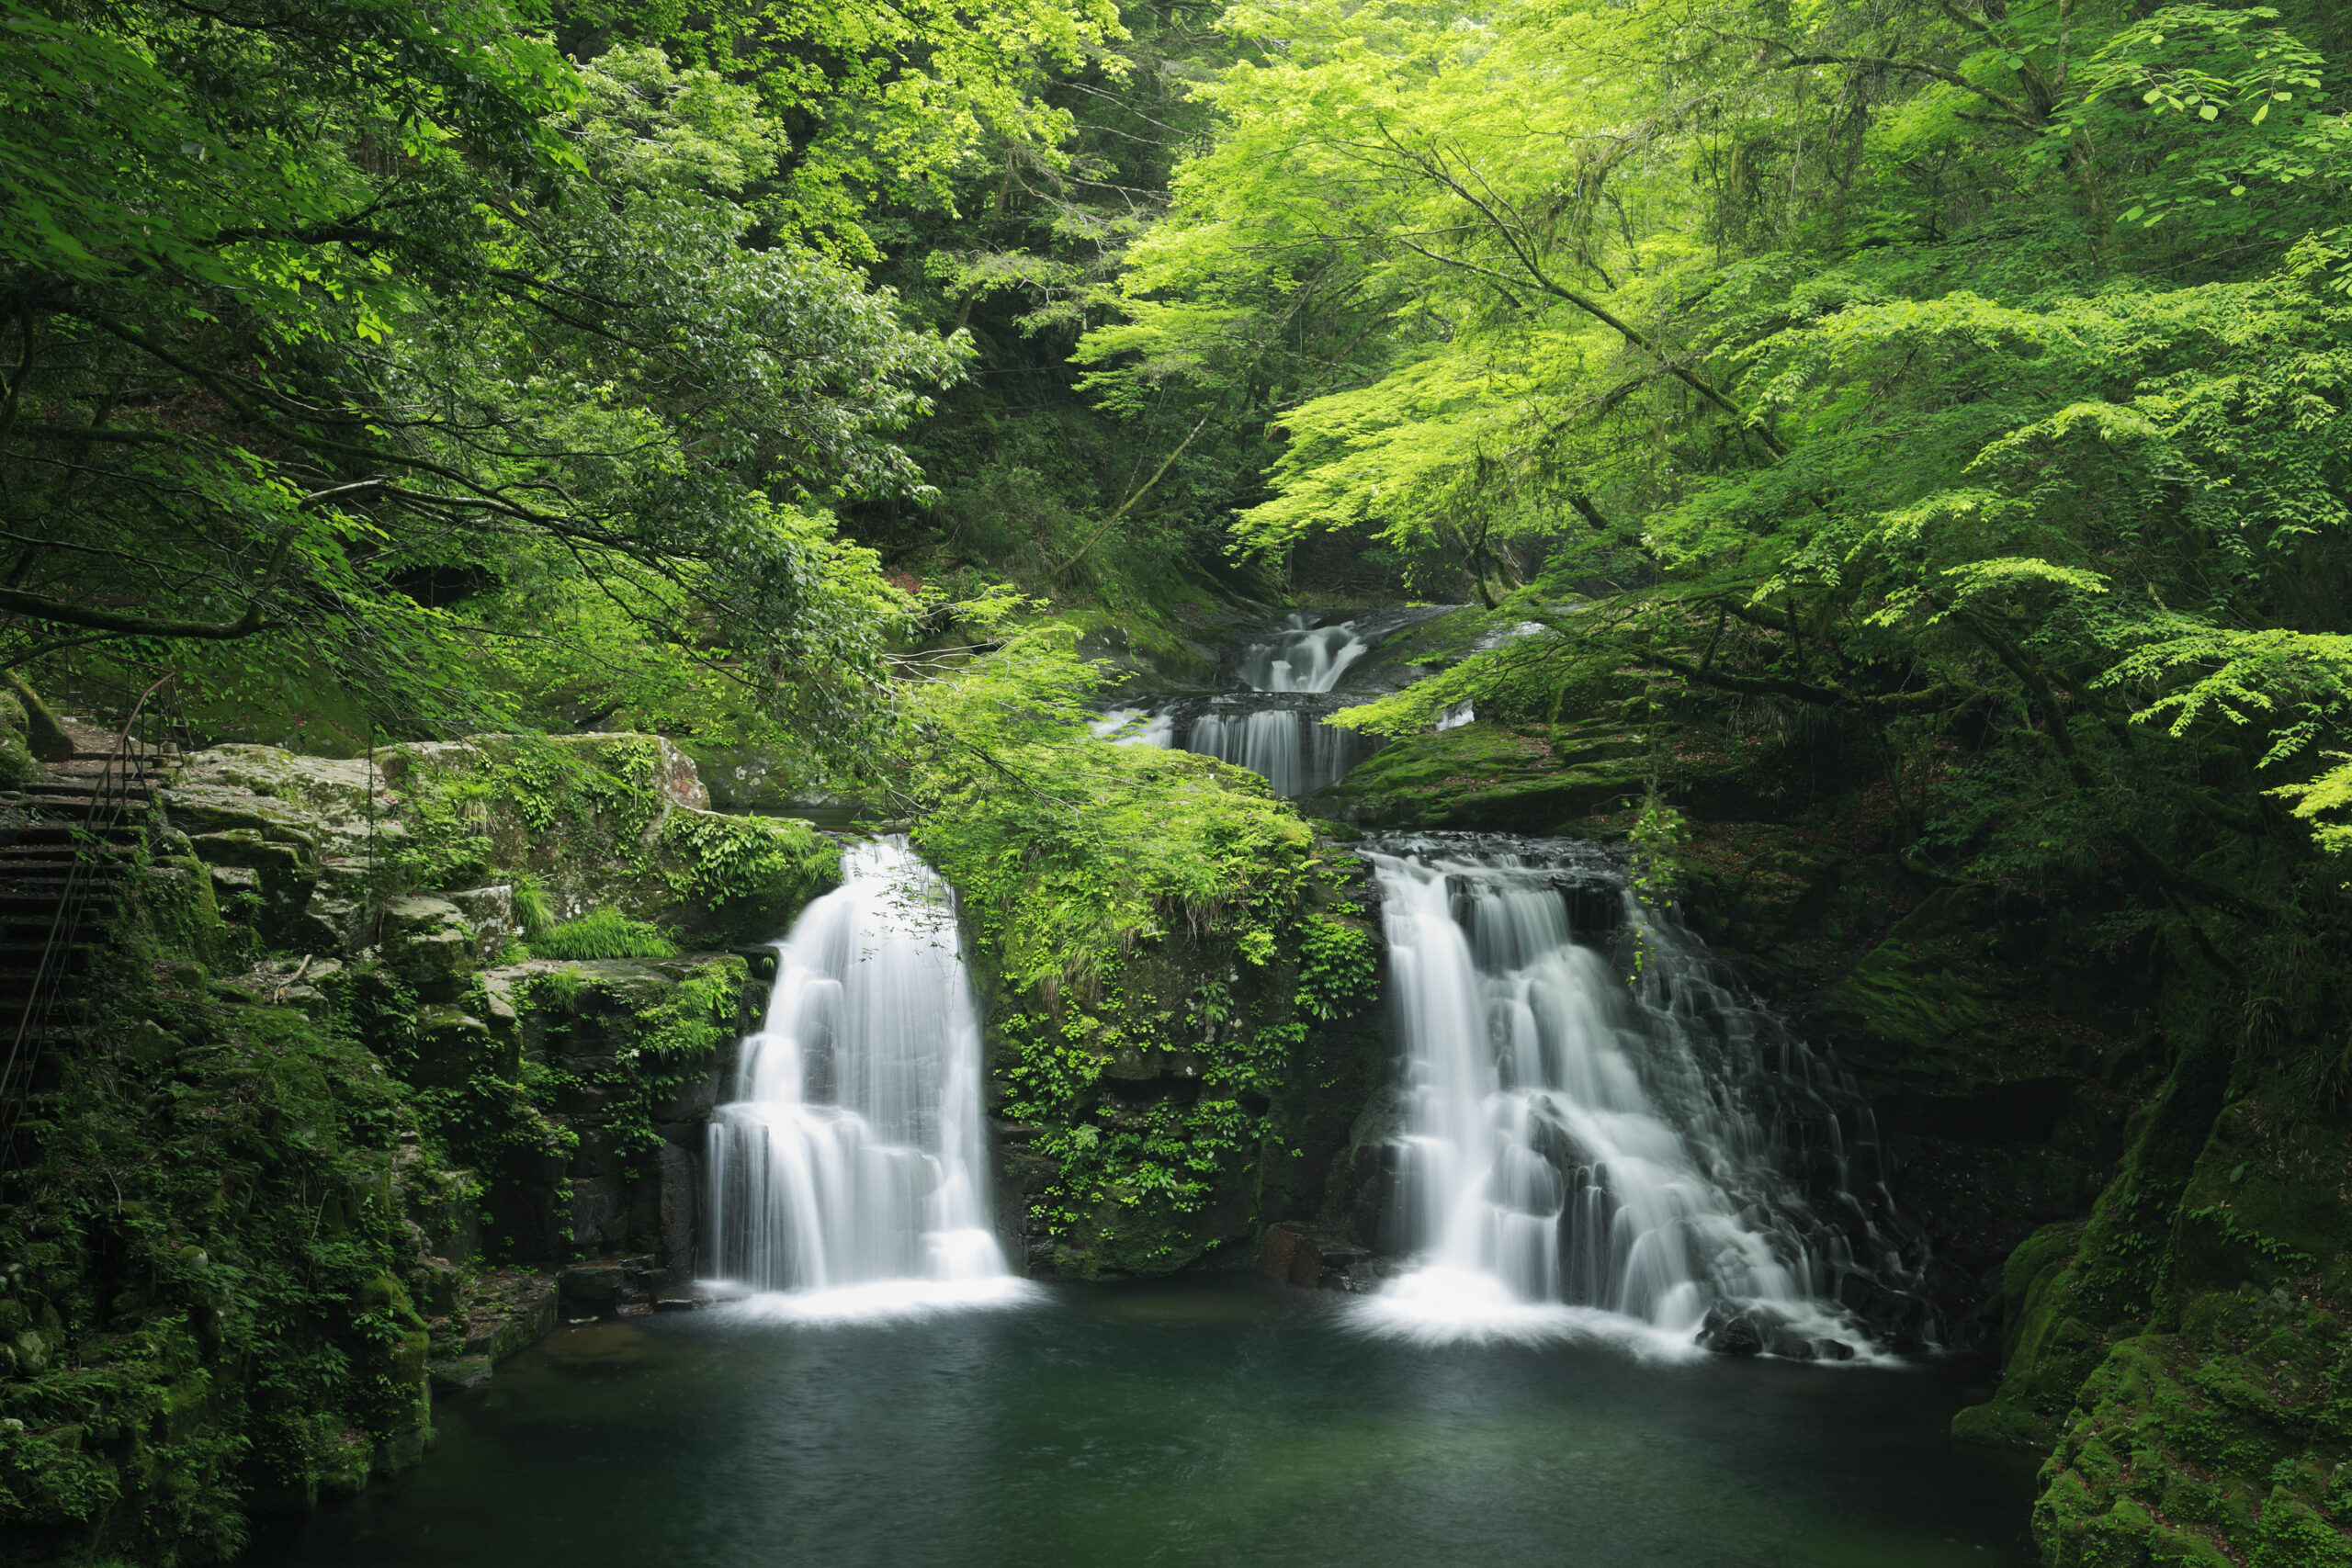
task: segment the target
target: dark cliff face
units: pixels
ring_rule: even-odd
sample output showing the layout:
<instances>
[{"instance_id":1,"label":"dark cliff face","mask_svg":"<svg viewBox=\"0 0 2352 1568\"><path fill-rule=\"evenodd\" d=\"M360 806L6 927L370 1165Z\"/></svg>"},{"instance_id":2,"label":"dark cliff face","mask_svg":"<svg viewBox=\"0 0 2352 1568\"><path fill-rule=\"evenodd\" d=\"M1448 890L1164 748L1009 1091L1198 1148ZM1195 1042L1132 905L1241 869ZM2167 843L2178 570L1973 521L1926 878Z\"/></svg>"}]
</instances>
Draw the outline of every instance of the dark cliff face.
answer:
<instances>
[{"instance_id":1,"label":"dark cliff face","mask_svg":"<svg viewBox=\"0 0 2352 1568\"><path fill-rule=\"evenodd\" d=\"M1361 1111L1391 1072L1375 924L1365 909L1366 885L1343 850L1325 849L1350 871L1344 891L1315 914L1352 934L1355 964L1336 975L1307 951L1274 952L1253 962L1219 933L1177 931L1137 944L1121 965L1115 985L1098 996L1009 996L998 986L989 998L1001 1209L1026 1270L1035 1276L1091 1279L1158 1276L1191 1268L1252 1261L1268 1226L1314 1219L1328 1207L1333 1174L1354 1155ZM1004 1108L1035 1099L1020 1080L1044 1038L1076 1054L1086 1084L1046 1114L1012 1121Z\"/></svg>"}]
</instances>

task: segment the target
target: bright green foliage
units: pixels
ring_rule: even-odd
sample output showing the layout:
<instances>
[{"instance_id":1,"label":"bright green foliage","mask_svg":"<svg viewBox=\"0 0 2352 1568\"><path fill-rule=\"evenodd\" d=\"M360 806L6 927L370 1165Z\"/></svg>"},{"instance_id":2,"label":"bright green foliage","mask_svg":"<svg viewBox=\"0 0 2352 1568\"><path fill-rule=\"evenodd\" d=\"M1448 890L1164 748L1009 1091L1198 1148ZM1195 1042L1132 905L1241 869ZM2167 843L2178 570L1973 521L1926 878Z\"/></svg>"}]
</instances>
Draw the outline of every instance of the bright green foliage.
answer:
<instances>
[{"instance_id":1,"label":"bright green foliage","mask_svg":"<svg viewBox=\"0 0 2352 1568\"><path fill-rule=\"evenodd\" d=\"M2147 953L2167 987L2166 1075L2097 1212L2005 1289L2011 1356L2000 1399L1962 1423L1980 1438L2064 1446L2037 1529L2052 1562L2344 1561L2327 1472L2343 1453L2298 1389L2222 1387L2233 1335L2165 1319L2246 1284L2315 1303L2344 1232L2282 1201L2343 1094L2344 872L2321 852L2352 850L2352 134L2342 7L2089 3L1769 6L1736 0L1464 7L1275 0L1226 12L1239 61L1210 84L1216 138L1177 172L1170 214L1130 249L1125 317L1087 340L1097 387L1126 407L1173 383L1206 398L1252 385L1265 341L1316 347L1341 374L1327 388L1283 385L1264 406L1283 442L1267 497L1237 516L1235 549L1276 562L1327 529L1374 530L1430 595L1482 600L1483 626L1443 627L1466 658L1441 676L1340 716L1394 740L1326 799L1355 819L1491 826L1606 821L1664 851L1729 770L1783 806L1842 791L1913 905L2038 910L2087 952ZM1975 1042L1992 1017L1890 940L1837 976L1829 1005L1879 1017L1898 1068ZM2286 1086L2259 1122L2227 1110L2263 1074ZM2299 1379L2335 1376L2330 1348L2282 1364ZM1480 723L1432 735L1432 716L1467 700Z\"/></svg>"},{"instance_id":2,"label":"bright green foliage","mask_svg":"<svg viewBox=\"0 0 2352 1568\"><path fill-rule=\"evenodd\" d=\"M790 134L776 176L763 194L763 217L844 252L872 260L910 210L933 208L956 216L959 186L976 164L1017 157L1057 164L1072 117L1041 92L1054 73L1095 61L1125 37L1116 8L1106 0L994 0L976 6L921 3L881 7L826 0L737 0L715 8L590 1L571 10L570 21L612 35L664 40L684 58L753 88L768 123Z\"/></svg>"},{"instance_id":3,"label":"bright green foliage","mask_svg":"<svg viewBox=\"0 0 2352 1568\"><path fill-rule=\"evenodd\" d=\"M586 913L600 898L620 897L615 915L760 940L780 933L802 903L838 875L838 851L803 821L729 816L680 805L693 767L676 749L655 737L623 733L562 737L484 736L459 744L390 750L380 759L391 786L384 843L391 882L401 888L452 889L526 878L543 907ZM639 954L579 953L558 956L635 956Z\"/></svg>"},{"instance_id":4,"label":"bright green foliage","mask_svg":"<svg viewBox=\"0 0 2352 1568\"><path fill-rule=\"evenodd\" d=\"M561 960L588 960L665 957L673 955L678 948L656 926L630 919L609 906L553 927L533 940L531 946L535 955Z\"/></svg>"},{"instance_id":5,"label":"bright green foliage","mask_svg":"<svg viewBox=\"0 0 2352 1568\"><path fill-rule=\"evenodd\" d=\"M72 144L109 145L119 121L144 141L121 153L111 200L85 203L89 232L51 238L0 287L20 338L0 427L6 510L19 549L10 588L12 663L81 644L88 674L119 674L119 654L170 660L204 693L270 694L295 671L353 688L382 720L440 723L511 712L517 688L619 706L647 686L731 684L743 705L819 741L846 746L871 701L882 641L903 607L867 554L836 537L827 507L848 496L919 494L921 479L888 438L961 363L957 346L900 324L892 298L805 244L764 237L746 190L773 174L785 141L749 90L633 48L574 69L494 10L405 6L210 19L166 2L30 28L57 43L12 118L27 167ZM107 113L117 55L148 61L130 80L138 115ZM20 185L13 234L41 233L37 193Z\"/></svg>"},{"instance_id":6,"label":"bright green foliage","mask_svg":"<svg viewBox=\"0 0 2352 1568\"><path fill-rule=\"evenodd\" d=\"M1007 978L1019 987L1087 988L1102 984L1128 947L1177 931L1229 932L1244 952L1271 952L1272 924L1296 903L1317 866L1311 830L1252 773L1203 758L1095 741L1080 704L1100 677L1073 656L1074 627L1051 624L1022 629L953 679L913 690L907 698L910 727L929 745L919 758L912 785L927 817L917 836L983 920L1003 928L999 950ZM1033 887L1046 894L1042 904L1015 892Z\"/></svg>"},{"instance_id":7,"label":"bright green foliage","mask_svg":"<svg viewBox=\"0 0 2352 1568\"><path fill-rule=\"evenodd\" d=\"M1549 720L1597 700L1660 703L1690 690L1860 720L1882 754L1903 759L1972 704L2044 738L1981 767L2041 773L2075 811L2121 774L2161 818L2200 798L2190 751L2155 742L2148 726L2229 750L2324 825L2345 795L2324 756L2342 716L2345 300L2339 113L2322 56L2274 11L2172 7L2138 18L2079 13L2063 39L2023 14L1996 24L1962 10L1897 36L1848 9L1826 6L1792 33L1735 7L1479 15L1306 6L1232 15L1242 36L1283 40L1218 83L1219 141L1180 175L1176 214L1135 251L1131 322L1091 340L1112 385L1155 364L1211 367L1245 321L1313 303L1335 272L1389 310L1385 375L1288 410L1275 497L1239 519L1238 547L1279 555L1315 527L1374 525L1432 582L1517 595L1501 619L1532 632L1346 718L1398 736L1463 699L1498 717ZM1994 809L1931 830L1991 875L2034 876L2052 825ZM1763 118L1792 116L1815 137L1801 155ZM2224 168L2239 190L2183 196ZM2167 823L2124 825L2143 852Z\"/></svg>"}]
</instances>

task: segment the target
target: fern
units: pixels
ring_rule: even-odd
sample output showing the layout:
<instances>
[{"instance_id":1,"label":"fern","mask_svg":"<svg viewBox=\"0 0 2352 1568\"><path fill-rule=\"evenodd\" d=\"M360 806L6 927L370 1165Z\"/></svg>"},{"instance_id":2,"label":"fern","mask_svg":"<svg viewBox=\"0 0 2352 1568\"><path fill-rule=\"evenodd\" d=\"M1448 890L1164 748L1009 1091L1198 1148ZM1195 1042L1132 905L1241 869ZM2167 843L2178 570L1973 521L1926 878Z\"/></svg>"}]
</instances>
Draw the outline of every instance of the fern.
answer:
<instances>
[{"instance_id":1,"label":"fern","mask_svg":"<svg viewBox=\"0 0 2352 1568\"><path fill-rule=\"evenodd\" d=\"M530 942L537 956L574 961L584 960L669 957L680 950L657 926L632 919L609 906L546 931Z\"/></svg>"}]
</instances>

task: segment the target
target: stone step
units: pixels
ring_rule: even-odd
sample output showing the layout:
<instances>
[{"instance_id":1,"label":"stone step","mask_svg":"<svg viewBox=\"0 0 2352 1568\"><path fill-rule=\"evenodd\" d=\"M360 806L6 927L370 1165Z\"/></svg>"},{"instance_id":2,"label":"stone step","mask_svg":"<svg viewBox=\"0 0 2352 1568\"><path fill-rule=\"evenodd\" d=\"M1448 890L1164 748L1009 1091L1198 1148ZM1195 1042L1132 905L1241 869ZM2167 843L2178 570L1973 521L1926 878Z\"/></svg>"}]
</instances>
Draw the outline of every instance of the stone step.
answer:
<instances>
[{"instance_id":1,"label":"stone step","mask_svg":"<svg viewBox=\"0 0 2352 1568\"><path fill-rule=\"evenodd\" d=\"M127 840L95 836L77 841L69 835L57 841L26 843L13 840L0 844L0 873L11 865L72 862L78 859L96 857L112 860L126 860L135 852L136 844Z\"/></svg>"},{"instance_id":2,"label":"stone step","mask_svg":"<svg viewBox=\"0 0 2352 1568\"><path fill-rule=\"evenodd\" d=\"M0 994L6 994L12 986L38 973L46 949L45 941L0 940ZM78 942L63 953L68 974L87 970L93 951L87 943ZM19 977L12 983L11 976Z\"/></svg>"},{"instance_id":3,"label":"stone step","mask_svg":"<svg viewBox=\"0 0 2352 1568\"><path fill-rule=\"evenodd\" d=\"M168 769L135 761L112 763L97 761L52 764L36 769L27 781L30 784L88 787L124 781L153 781L162 778Z\"/></svg>"},{"instance_id":4,"label":"stone step","mask_svg":"<svg viewBox=\"0 0 2352 1568\"><path fill-rule=\"evenodd\" d=\"M0 863L0 889L39 889L60 886L71 879L111 884L120 881L128 863L98 857L84 860L62 858L52 861L27 861L11 863Z\"/></svg>"},{"instance_id":5,"label":"stone step","mask_svg":"<svg viewBox=\"0 0 2352 1568\"><path fill-rule=\"evenodd\" d=\"M82 863L62 862L48 865L0 869L0 893L21 896L61 896L70 888L85 893L95 888L118 888L125 880L123 865L99 861Z\"/></svg>"},{"instance_id":6,"label":"stone step","mask_svg":"<svg viewBox=\"0 0 2352 1568\"><path fill-rule=\"evenodd\" d=\"M62 886L69 880L111 884L119 882L129 862L110 858L95 857L85 860L64 858L52 861L29 861L10 864L0 864L0 887L30 890Z\"/></svg>"},{"instance_id":7,"label":"stone step","mask_svg":"<svg viewBox=\"0 0 2352 1568\"><path fill-rule=\"evenodd\" d=\"M20 944L39 947L48 942L61 903L53 898L37 906L28 902L19 907L0 908L0 944ZM80 900L79 919L86 925L112 915L115 904L110 898L103 904L94 899Z\"/></svg>"},{"instance_id":8,"label":"stone step","mask_svg":"<svg viewBox=\"0 0 2352 1568\"><path fill-rule=\"evenodd\" d=\"M83 837L84 830L72 824L57 821L43 821L17 828L8 835L8 848L30 848L52 845L72 845L88 840ZM130 844L138 842L143 835L137 826L117 824L98 827L87 830L87 836L104 843Z\"/></svg>"},{"instance_id":9,"label":"stone step","mask_svg":"<svg viewBox=\"0 0 2352 1568\"><path fill-rule=\"evenodd\" d=\"M52 908L40 911L0 911L0 944L12 944L38 948L47 944L53 931L57 931L56 911ZM81 912L82 921L92 919L93 910L85 904Z\"/></svg>"},{"instance_id":10,"label":"stone step","mask_svg":"<svg viewBox=\"0 0 2352 1568\"><path fill-rule=\"evenodd\" d=\"M73 782L31 781L22 786L21 792L33 808L53 811L67 807L86 807L94 802L102 806L116 801L130 807L143 807L153 803L154 787L141 782L120 786Z\"/></svg>"},{"instance_id":11,"label":"stone step","mask_svg":"<svg viewBox=\"0 0 2352 1568\"><path fill-rule=\"evenodd\" d=\"M119 879L99 877L71 883L62 876L44 879L9 879L0 882L0 900L5 900L5 908L18 909L36 907L51 908L70 893L88 904L102 900L110 905L119 898Z\"/></svg>"}]
</instances>

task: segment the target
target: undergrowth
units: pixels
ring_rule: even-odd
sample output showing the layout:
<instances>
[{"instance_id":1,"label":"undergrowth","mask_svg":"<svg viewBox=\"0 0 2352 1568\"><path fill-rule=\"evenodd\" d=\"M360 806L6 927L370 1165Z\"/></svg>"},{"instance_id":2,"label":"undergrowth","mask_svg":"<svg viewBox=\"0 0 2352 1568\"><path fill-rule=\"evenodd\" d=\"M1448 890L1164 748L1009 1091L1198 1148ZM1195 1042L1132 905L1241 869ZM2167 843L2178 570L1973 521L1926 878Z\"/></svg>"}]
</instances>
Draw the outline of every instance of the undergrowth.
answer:
<instances>
[{"instance_id":1,"label":"undergrowth","mask_svg":"<svg viewBox=\"0 0 2352 1568\"><path fill-rule=\"evenodd\" d=\"M675 955L679 949L657 926L627 917L616 908L608 906L574 919L549 928L531 941L531 950L536 956L570 961L670 957Z\"/></svg>"}]
</instances>

